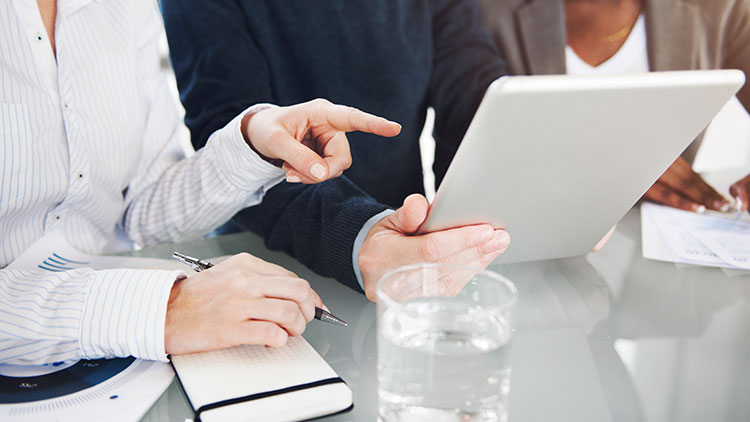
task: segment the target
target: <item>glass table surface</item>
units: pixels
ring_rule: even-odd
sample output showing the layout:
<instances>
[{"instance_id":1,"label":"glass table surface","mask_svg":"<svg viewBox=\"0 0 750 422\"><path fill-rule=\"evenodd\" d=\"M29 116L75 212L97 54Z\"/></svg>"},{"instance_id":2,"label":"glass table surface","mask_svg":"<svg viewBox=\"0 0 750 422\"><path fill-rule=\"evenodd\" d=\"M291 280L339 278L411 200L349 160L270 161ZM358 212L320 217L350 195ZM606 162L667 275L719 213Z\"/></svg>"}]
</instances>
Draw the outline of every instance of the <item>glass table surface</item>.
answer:
<instances>
[{"instance_id":1,"label":"glass table surface","mask_svg":"<svg viewBox=\"0 0 750 422\"><path fill-rule=\"evenodd\" d=\"M725 273L721 269L680 265L643 259L641 251L640 214L635 208L622 219L609 243L600 251L583 257L515 264L493 265L489 268L506 276L518 286L520 298L515 312L509 421L597 421L701 421L750 421L750 273ZM351 324L346 328L312 321L303 336L354 390L354 409L348 413L324 419L332 421L377 421L376 333L375 306L362 295L330 279L318 276L284 253L269 251L258 236L245 232L181 244L167 244L128 253L134 256L168 258L174 250L198 257L216 257L245 251L288 268L309 281L333 313ZM142 420L147 421L183 421L193 416L180 385L175 381Z\"/></svg>"}]
</instances>

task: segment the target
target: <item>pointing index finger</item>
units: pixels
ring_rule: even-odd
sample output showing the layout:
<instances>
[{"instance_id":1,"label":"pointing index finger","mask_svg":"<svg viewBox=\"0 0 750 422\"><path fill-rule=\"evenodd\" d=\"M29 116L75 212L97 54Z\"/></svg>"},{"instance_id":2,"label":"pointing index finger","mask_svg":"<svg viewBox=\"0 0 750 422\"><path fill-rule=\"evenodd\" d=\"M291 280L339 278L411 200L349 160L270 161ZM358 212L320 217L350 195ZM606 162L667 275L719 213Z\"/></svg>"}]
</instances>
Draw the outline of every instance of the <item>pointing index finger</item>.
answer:
<instances>
[{"instance_id":1,"label":"pointing index finger","mask_svg":"<svg viewBox=\"0 0 750 422\"><path fill-rule=\"evenodd\" d=\"M360 131L386 137L392 137L398 135L401 130L401 125L395 122L390 121L384 118L367 113L355 108L341 105L331 104L325 112L327 113L327 120L333 129L347 132Z\"/></svg>"}]
</instances>

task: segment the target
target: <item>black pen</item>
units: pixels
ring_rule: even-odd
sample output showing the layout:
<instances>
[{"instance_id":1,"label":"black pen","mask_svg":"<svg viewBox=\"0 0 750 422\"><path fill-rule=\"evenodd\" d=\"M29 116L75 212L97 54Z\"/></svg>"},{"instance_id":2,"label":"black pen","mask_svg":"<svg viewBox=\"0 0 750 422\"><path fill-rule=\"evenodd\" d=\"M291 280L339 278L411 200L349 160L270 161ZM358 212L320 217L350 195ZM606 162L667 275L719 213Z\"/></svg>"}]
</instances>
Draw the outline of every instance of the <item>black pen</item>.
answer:
<instances>
[{"instance_id":1,"label":"black pen","mask_svg":"<svg viewBox=\"0 0 750 422\"><path fill-rule=\"evenodd\" d=\"M213 267L211 263L200 259L184 255L178 252L173 252L172 258L190 266L196 273ZM321 321L343 326L349 326L346 322L335 316L329 312L319 307L315 307L315 318Z\"/></svg>"}]
</instances>

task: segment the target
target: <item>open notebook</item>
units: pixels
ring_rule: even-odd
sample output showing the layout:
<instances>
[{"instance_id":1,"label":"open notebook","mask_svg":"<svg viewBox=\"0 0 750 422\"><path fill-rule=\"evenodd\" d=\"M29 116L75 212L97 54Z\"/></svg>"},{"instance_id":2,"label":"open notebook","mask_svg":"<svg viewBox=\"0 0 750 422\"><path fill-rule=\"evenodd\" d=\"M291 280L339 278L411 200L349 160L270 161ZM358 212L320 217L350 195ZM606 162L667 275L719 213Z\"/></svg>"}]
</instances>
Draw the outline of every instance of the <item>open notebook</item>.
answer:
<instances>
[{"instance_id":1,"label":"open notebook","mask_svg":"<svg viewBox=\"0 0 750 422\"><path fill-rule=\"evenodd\" d=\"M284 347L275 349L262 346L247 345L216 351L196 353L171 357L172 364L195 412L195 421L295 421L308 419L343 411L352 407L352 391L303 337L292 337Z\"/></svg>"}]
</instances>

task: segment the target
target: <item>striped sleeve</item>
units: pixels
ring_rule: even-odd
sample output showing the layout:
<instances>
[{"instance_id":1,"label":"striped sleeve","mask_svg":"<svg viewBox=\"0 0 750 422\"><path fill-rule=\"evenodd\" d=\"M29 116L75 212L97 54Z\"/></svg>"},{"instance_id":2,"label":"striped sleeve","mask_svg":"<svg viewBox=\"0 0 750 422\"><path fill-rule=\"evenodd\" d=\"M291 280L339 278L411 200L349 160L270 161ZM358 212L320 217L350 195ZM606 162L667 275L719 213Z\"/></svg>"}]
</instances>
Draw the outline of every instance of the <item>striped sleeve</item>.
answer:
<instances>
[{"instance_id":1,"label":"striped sleeve","mask_svg":"<svg viewBox=\"0 0 750 422\"><path fill-rule=\"evenodd\" d=\"M190 157L172 164L151 183L144 186L143 191L129 192L132 196L127 208L124 220L124 228L129 237L138 244L145 245L167 242L178 242L204 235L230 219L235 214L242 209L260 203L266 192L285 178L285 171L268 163L259 157L245 142L240 129L243 112L225 127L212 135L205 147ZM152 169L145 174L155 173Z\"/></svg>"},{"instance_id":2,"label":"striped sleeve","mask_svg":"<svg viewBox=\"0 0 750 422\"><path fill-rule=\"evenodd\" d=\"M145 270L103 270L81 269L57 273L25 270L0 270L0 362L14 364L42 364L84 358L92 359L110 357L134 357L153 360L166 360L164 334L167 304L171 288L180 272Z\"/></svg>"},{"instance_id":3,"label":"striped sleeve","mask_svg":"<svg viewBox=\"0 0 750 422\"><path fill-rule=\"evenodd\" d=\"M128 236L138 244L145 245L163 242L177 242L203 235L227 221L240 210L259 203L267 190L283 180L285 172L260 158L246 143L241 131L241 118L254 107L248 109L211 136L206 146L189 158L183 159L181 137L185 133L182 118L159 66L158 40L163 33L163 24L157 9L152 5L143 13L139 56L141 79L146 86L150 105L142 146L144 161L134 173L137 177L129 183L126 198L126 211L122 224Z\"/></svg>"}]
</instances>

